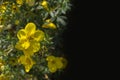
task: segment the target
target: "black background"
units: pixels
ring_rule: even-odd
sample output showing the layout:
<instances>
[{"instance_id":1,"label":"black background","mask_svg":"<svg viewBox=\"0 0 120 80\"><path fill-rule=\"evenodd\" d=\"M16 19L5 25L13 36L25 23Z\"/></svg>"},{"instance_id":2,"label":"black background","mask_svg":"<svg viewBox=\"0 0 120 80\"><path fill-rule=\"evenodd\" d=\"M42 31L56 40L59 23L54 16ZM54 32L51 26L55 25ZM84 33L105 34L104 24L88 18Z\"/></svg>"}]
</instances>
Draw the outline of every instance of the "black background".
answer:
<instances>
[{"instance_id":1,"label":"black background","mask_svg":"<svg viewBox=\"0 0 120 80\"><path fill-rule=\"evenodd\" d=\"M81 0L71 0L71 5L72 3L71 9L68 13L67 15L68 19L67 29L65 30L63 35L64 41L65 50L65 54L68 60L68 66L64 73L62 74L61 79L62 80L80 80L81 76L82 78L81 71L81 56L79 55L83 54L81 52L81 37L82 39L81 35L82 37L81 31L81 27L83 27L82 24L82 18L83 20L82 11L83 11L82 8L83 10L81 3L82 5Z\"/></svg>"},{"instance_id":2,"label":"black background","mask_svg":"<svg viewBox=\"0 0 120 80\"><path fill-rule=\"evenodd\" d=\"M107 59L107 58L111 58L113 60L113 54L115 52L111 53L112 52L112 50L116 51L116 49L114 50L113 47L117 48L111 44L111 42L116 42L117 39L111 37L112 35L115 36L117 34L115 33L115 35L113 34L114 33L113 27L110 29L110 26L113 26L114 22L113 20L115 20L115 19L112 19L111 15L113 15L114 16L112 12L114 12L114 11L111 11L111 7L109 5L112 5L112 7L113 7L112 2L110 4L107 2L102 2L102 1L90 1L90 0L88 0L88 1L84 0L84 2L82 0L71 0L72 6L71 8L72 8L71 11L67 14L67 17L68 17L68 25L67 25L67 30L65 30L64 34L63 34L63 37L64 37L65 53L67 55L67 58L69 63L67 68L61 77L60 80L88 80L88 79L97 80L97 79L101 79L101 78L106 77L107 80L109 78L116 78L112 76L117 72L111 72L111 69L116 69L112 67L112 68L110 66L113 65L111 64L112 61L111 60L109 65L107 64L109 62L110 59ZM110 9L110 11L107 11L108 9ZM113 61L113 62L116 62L117 60ZM106 3L109 4L109 5L106 5ZM116 21L115 21L115 24L116 24ZM118 31L115 31L115 32L118 32ZM114 9L117 7L113 8ZM115 39L115 41L113 39ZM117 57L116 59L118 59ZM110 7L110 8L107 7ZM116 15L116 13L115 14ZM115 29L116 30L116 28Z\"/></svg>"}]
</instances>

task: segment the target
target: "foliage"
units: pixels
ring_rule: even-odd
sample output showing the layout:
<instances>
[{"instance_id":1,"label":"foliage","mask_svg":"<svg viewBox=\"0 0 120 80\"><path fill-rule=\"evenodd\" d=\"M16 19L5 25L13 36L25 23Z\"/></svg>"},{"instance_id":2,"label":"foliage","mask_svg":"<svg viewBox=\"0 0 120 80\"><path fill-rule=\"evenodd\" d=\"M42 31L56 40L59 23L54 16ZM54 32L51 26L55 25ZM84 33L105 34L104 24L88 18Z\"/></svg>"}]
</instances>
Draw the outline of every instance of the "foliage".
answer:
<instances>
[{"instance_id":1,"label":"foliage","mask_svg":"<svg viewBox=\"0 0 120 80\"><path fill-rule=\"evenodd\" d=\"M69 0L1 0L0 5L0 80L52 80L51 77L55 75L55 78L61 74L64 71L67 64L67 60L66 60L62 50L63 49L63 45L61 39L62 32L65 30L66 22L66 12L70 9L71 5Z\"/></svg>"}]
</instances>

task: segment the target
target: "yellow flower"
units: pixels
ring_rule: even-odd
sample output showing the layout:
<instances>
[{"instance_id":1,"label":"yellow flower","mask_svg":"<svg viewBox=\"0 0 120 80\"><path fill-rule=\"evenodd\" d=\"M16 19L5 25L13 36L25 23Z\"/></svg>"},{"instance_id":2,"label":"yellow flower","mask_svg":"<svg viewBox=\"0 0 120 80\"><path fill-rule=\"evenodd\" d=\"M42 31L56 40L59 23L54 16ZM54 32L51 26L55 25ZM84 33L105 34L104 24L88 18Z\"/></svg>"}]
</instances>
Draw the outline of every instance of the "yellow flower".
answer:
<instances>
[{"instance_id":1,"label":"yellow flower","mask_svg":"<svg viewBox=\"0 0 120 80\"><path fill-rule=\"evenodd\" d=\"M53 63L55 62L48 62L48 66L49 70L51 73L55 73L57 70L57 68L55 64Z\"/></svg>"},{"instance_id":2,"label":"yellow flower","mask_svg":"<svg viewBox=\"0 0 120 80\"><path fill-rule=\"evenodd\" d=\"M41 4L43 7L44 8L47 10L48 10L48 2L45 0L43 0Z\"/></svg>"},{"instance_id":3,"label":"yellow flower","mask_svg":"<svg viewBox=\"0 0 120 80\"><path fill-rule=\"evenodd\" d=\"M18 62L24 65L26 73L27 72L29 72L32 67L35 63L30 57L31 56L24 56L22 55L18 60Z\"/></svg>"},{"instance_id":4,"label":"yellow flower","mask_svg":"<svg viewBox=\"0 0 120 80\"><path fill-rule=\"evenodd\" d=\"M58 69L62 69L63 65L63 64L60 58L58 57L57 56L55 60L56 62L56 66Z\"/></svg>"},{"instance_id":5,"label":"yellow flower","mask_svg":"<svg viewBox=\"0 0 120 80\"><path fill-rule=\"evenodd\" d=\"M0 5L0 13L3 13L3 15L7 8L6 6L10 3L6 1L5 2L4 1L2 5Z\"/></svg>"},{"instance_id":6,"label":"yellow flower","mask_svg":"<svg viewBox=\"0 0 120 80\"><path fill-rule=\"evenodd\" d=\"M29 54L29 53L33 54L35 52L39 51L40 47L40 45L39 41L42 41L44 38L44 32L40 30L36 30L36 25L33 23L28 23L25 28L26 29L22 29L18 31L17 36L19 40L19 42L17 42L17 44L15 46L17 49L22 50L26 53Z\"/></svg>"},{"instance_id":7,"label":"yellow flower","mask_svg":"<svg viewBox=\"0 0 120 80\"><path fill-rule=\"evenodd\" d=\"M16 0L16 2L17 4L22 5L23 4L23 0Z\"/></svg>"},{"instance_id":8,"label":"yellow flower","mask_svg":"<svg viewBox=\"0 0 120 80\"><path fill-rule=\"evenodd\" d=\"M30 55L31 57L35 52L39 51L40 47L40 43L36 42L37 41L34 41L30 42L30 44L31 46L27 49L23 51L25 55L29 55L28 56Z\"/></svg>"},{"instance_id":9,"label":"yellow flower","mask_svg":"<svg viewBox=\"0 0 120 80\"><path fill-rule=\"evenodd\" d=\"M19 10L17 6L18 5L12 4L12 13L18 12Z\"/></svg>"},{"instance_id":10,"label":"yellow flower","mask_svg":"<svg viewBox=\"0 0 120 80\"><path fill-rule=\"evenodd\" d=\"M1 5L0 7L0 9L1 7L0 12L3 13L6 11L6 6L5 5Z\"/></svg>"},{"instance_id":11,"label":"yellow flower","mask_svg":"<svg viewBox=\"0 0 120 80\"><path fill-rule=\"evenodd\" d=\"M56 62L55 61L55 57L53 56L49 56L45 59L48 61L48 65L49 71L53 73L57 71Z\"/></svg>"},{"instance_id":12,"label":"yellow flower","mask_svg":"<svg viewBox=\"0 0 120 80\"><path fill-rule=\"evenodd\" d=\"M56 25L53 23L52 22L50 19L47 19L45 23L45 24L42 25L43 28L47 28L56 29Z\"/></svg>"},{"instance_id":13,"label":"yellow flower","mask_svg":"<svg viewBox=\"0 0 120 80\"><path fill-rule=\"evenodd\" d=\"M49 56L45 59L48 61L52 61L56 58L53 56Z\"/></svg>"},{"instance_id":14,"label":"yellow flower","mask_svg":"<svg viewBox=\"0 0 120 80\"><path fill-rule=\"evenodd\" d=\"M53 73L57 71L57 69L62 69L63 68L63 64L60 58L59 57L49 56L45 59L48 61L48 65L49 71Z\"/></svg>"},{"instance_id":15,"label":"yellow flower","mask_svg":"<svg viewBox=\"0 0 120 80\"><path fill-rule=\"evenodd\" d=\"M21 22L19 20L15 20L15 24L17 25Z\"/></svg>"},{"instance_id":16,"label":"yellow flower","mask_svg":"<svg viewBox=\"0 0 120 80\"><path fill-rule=\"evenodd\" d=\"M35 4L35 0L26 0L26 4L30 5L28 6L33 6Z\"/></svg>"},{"instance_id":17,"label":"yellow flower","mask_svg":"<svg viewBox=\"0 0 120 80\"><path fill-rule=\"evenodd\" d=\"M39 41L43 40L44 36L44 32L40 30L36 30L36 25L33 23L28 23L25 27L25 29L21 29L18 33L17 36L19 40L25 40L26 39Z\"/></svg>"}]
</instances>

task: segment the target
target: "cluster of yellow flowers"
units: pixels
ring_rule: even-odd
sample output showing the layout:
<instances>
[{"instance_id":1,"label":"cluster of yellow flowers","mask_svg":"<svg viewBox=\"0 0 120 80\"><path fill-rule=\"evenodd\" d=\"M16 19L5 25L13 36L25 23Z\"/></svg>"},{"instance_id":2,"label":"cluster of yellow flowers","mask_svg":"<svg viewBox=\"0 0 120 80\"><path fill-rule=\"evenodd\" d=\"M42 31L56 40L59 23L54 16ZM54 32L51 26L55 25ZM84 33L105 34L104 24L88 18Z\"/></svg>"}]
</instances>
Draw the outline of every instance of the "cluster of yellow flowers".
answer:
<instances>
[{"instance_id":1,"label":"cluster of yellow flowers","mask_svg":"<svg viewBox=\"0 0 120 80\"><path fill-rule=\"evenodd\" d=\"M4 15L7 10L7 8L11 7L10 8L9 10L13 12L10 12L13 14L9 15L12 17L16 12L20 13L20 8L23 4L24 2L29 6L33 6L35 4L35 0L16 0L16 2L17 4L6 1L2 3L4 4L0 5L0 33L3 27L3 23L4 24L6 20L8 20L7 16L4 16ZM50 20L52 19L46 19L45 22L42 27L45 28L49 28L56 29L56 25ZM41 5L44 9L48 10L48 2L45 0L44 0L38 4ZM20 22L19 20L15 20L14 22L17 26Z\"/></svg>"},{"instance_id":2,"label":"cluster of yellow flowers","mask_svg":"<svg viewBox=\"0 0 120 80\"><path fill-rule=\"evenodd\" d=\"M35 78L35 80L39 80L41 76L41 80L45 80L44 76L46 75L49 77L48 80L50 79L50 75L56 72L59 76L59 72L62 72L65 68L68 62L67 61L64 57L65 57L64 54L60 56L63 52L58 49L59 47L62 49L60 42L61 42L61 39L59 39L59 35L61 37L62 30L64 29L65 21L63 20L67 18L64 15L67 10L68 8L69 10L69 6L67 6L69 2L69 0L4 0L0 1L0 80L31 80L31 76L32 74L32 79ZM29 77L29 78L26 77L30 76Z\"/></svg>"},{"instance_id":3,"label":"cluster of yellow flowers","mask_svg":"<svg viewBox=\"0 0 120 80\"><path fill-rule=\"evenodd\" d=\"M36 30L36 25L33 23L28 23L25 28L26 29L22 29L18 31L17 36L19 40L19 41L16 45L15 47L18 49L23 51L24 52L24 56L21 56L19 60L19 62L21 62L25 67L26 72L30 72L29 71L33 65L34 63L30 57L34 55L34 53L39 51L40 47L40 40L41 42L44 38L44 32L40 30Z\"/></svg>"},{"instance_id":4,"label":"cluster of yellow flowers","mask_svg":"<svg viewBox=\"0 0 120 80\"><path fill-rule=\"evenodd\" d=\"M16 0L16 3L20 5L23 5L21 4L25 3L29 6L33 6L35 4L35 0ZM46 0L43 0L42 3L39 3L46 9L48 9L48 4Z\"/></svg>"},{"instance_id":5,"label":"cluster of yellow flowers","mask_svg":"<svg viewBox=\"0 0 120 80\"><path fill-rule=\"evenodd\" d=\"M19 62L25 66L25 71L28 72L29 72L29 71L35 63L32 59L31 56L33 56L36 51L37 53L40 49L40 40L41 42L44 38L44 32L40 30L36 30L36 25L33 23L28 23L25 28L26 29L22 29L18 31L17 36L19 40L19 43L18 41L15 47L18 49L23 51L24 55L23 55L18 59L18 63ZM64 69L66 67L67 61L65 58L60 57L48 56L46 60L48 61L48 65L50 72L54 72L53 73L57 71L57 69Z\"/></svg>"},{"instance_id":6,"label":"cluster of yellow flowers","mask_svg":"<svg viewBox=\"0 0 120 80\"><path fill-rule=\"evenodd\" d=\"M0 5L0 25L4 25L5 21L8 20L9 22L8 17L12 17L16 12L20 12L19 9L18 5L14 3L6 1L4 2ZM11 12L11 14L9 15L5 15L7 11L8 14L10 10Z\"/></svg>"}]
</instances>

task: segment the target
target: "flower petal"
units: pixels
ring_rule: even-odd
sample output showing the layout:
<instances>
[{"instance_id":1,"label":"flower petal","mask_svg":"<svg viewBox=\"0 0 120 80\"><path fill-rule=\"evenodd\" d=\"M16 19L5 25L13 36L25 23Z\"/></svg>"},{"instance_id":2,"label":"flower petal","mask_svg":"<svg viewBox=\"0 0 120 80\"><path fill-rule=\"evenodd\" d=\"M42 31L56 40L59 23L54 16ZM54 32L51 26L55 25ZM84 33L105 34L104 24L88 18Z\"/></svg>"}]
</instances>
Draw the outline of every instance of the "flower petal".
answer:
<instances>
[{"instance_id":1,"label":"flower petal","mask_svg":"<svg viewBox=\"0 0 120 80\"><path fill-rule=\"evenodd\" d=\"M24 55L28 56L32 56L34 53L31 48L30 46L29 48L23 51L24 53Z\"/></svg>"},{"instance_id":2,"label":"flower petal","mask_svg":"<svg viewBox=\"0 0 120 80\"><path fill-rule=\"evenodd\" d=\"M44 32L40 30L38 30L34 33L33 38L34 40L38 41L42 41L44 38Z\"/></svg>"},{"instance_id":3,"label":"flower petal","mask_svg":"<svg viewBox=\"0 0 120 80\"><path fill-rule=\"evenodd\" d=\"M30 43L30 47L33 52L38 52L40 49L40 43L36 41L31 41Z\"/></svg>"},{"instance_id":4,"label":"flower petal","mask_svg":"<svg viewBox=\"0 0 120 80\"><path fill-rule=\"evenodd\" d=\"M30 42L27 40L22 40L18 42L17 43L15 46L16 49L23 50L27 49L30 45Z\"/></svg>"},{"instance_id":5,"label":"flower petal","mask_svg":"<svg viewBox=\"0 0 120 80\"><path fill-rule=\"evenodd\" d=\"M57 69L56 65L51 62L48 62L48 65L49 71L53 73L57 71Z\"/></svg>"},{"instance_id":6,"label":"flower petal","mask_svg":"<svg viewBox=\"0 0 120 80\"><path fill-rule=\"evenodd\" d=\"M24 50L23 49L24 54L28 56L32 56L34 53L39 51L40 47L40 43L35 41L31 41L30 44L29 48L28 48Z\"/></svg>"},{"instance_id":7,"label":"flower petal","mask_svg":"<svg viewBox=\"0 0 120 80\"><path fill-rule=\"evenodd\" d=\"M16 2L17 4L22 5L23 4L23 0L16 0Z\"/></svg>"},{"instance_id":8,"label":"flower petal","mask_svg":"<svg viewBox=\"0 0 120 80\"><path fill-rule=\"evenodd\" d=\"M49 56L45 59L50 62L55 60L55 57L51 55L52 56Z\"/></svg>"},{"instance_id":9,"label":"flower petal","mask_svg":"<svg viewBox=\"0 0 120 80\"><path fill-rule=\"evenodd\" d=\"M23 40L27 38L27 37L26 33L24 29L22 29L18 31L17 36L19 40Z\"/></svg>"},{"instance_id":10,"label":"flower petal","mask_svg":"<svg viewBox=\"0 0 120 80\"><path fill-rule=\"evenodd\" d=\"M25 64L25 56L21 55L23 56L20 56L20 58L18 60L19 63L24 64Z\"/></svg>"},{"instance_id":11,"label":"flower petal","mask_svg":"<svg viewBox=\"0 0 120 80\"><path fill-rule=\"evenodd\" d=\"M28 41L24 41L21 45L24 49L26 49L30 46L30 42L27 40Z\"/></svg>"},{"instance_id":12,"label":"flower petal","mask_svg":"<svg viewBox=\"0 0 120 80\"><path fill-rule=\"evenodd\" d=\"M25 30L28 36L30 36L34 34L36 29L36 25L33 23L28 23L25 28Z\"/></svg>"},{"instance_id":13,"label":"flower petal","mask_svg":"<svg viewBox=\"0 0 120 80\"><path fill-rule=\"evenodd\" d=\"M16 43L15 48L19 50L24 50L24 49L21 44L22 44L20 40L19 42Z\"/></svg>"},{"instance_id":14,"label":"flower petal","mask_svg":"<svg viewBox=\"0 0 120 80\"><path fill-rule=\"evenodd\" d=\"M26 57L26 62L25 60L26 64L24 64L25 68L25 71L28 72L29 72L33 65L34 64L36 63L29 57Z\"/></svg>"},{"instance_id":15,"label":"flower petal","mask_svg":"<svg viewBox=\"0 0 120 80\"><path fill-rule=\"evenodd\" d=\"M55 24L51 22L50 23L46 23L42 25L43 28L47 28L56 29L57 28Z\"/></svg>"},{"instance_id":16,"label":"flower petal","mask_svg":"<svg viewBox=\"0 0 120 80\"><path fill-rule=\"evenodd\" d=\"M48 24L49 28L54 29L56 29L56 25L55 24L51 22L51 23Z\"/></svg>"},{"instance_id":17,"label":"flower petal","mask_svg":"<svg viewBox=\"0 0 120 80\"><path fill-rule=\"evenodd\" d=\"M55 64L58 69L62 69L63 65L63 64L60 58L56 57L55 61L56 63Z\"/></svg>"}]
</instances>

